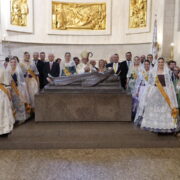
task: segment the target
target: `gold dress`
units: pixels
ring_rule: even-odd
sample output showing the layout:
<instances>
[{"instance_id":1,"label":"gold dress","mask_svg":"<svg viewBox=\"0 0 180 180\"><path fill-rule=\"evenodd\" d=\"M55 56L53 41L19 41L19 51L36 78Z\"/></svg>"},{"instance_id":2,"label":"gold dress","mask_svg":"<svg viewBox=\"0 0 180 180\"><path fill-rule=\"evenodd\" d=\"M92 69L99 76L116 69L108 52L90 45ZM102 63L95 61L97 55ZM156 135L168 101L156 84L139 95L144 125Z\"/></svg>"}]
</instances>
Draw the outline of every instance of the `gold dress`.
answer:
<instances>
[{"instance_id":1,"label":"gold dress","mask_svg":"<svg viewBox=\"0 0 180 180\"><path fill-rule=\"evenodd\" d=\"M25 79L27 86L28 91L30 99L30 104L33 109L35 106L35 101L34 103L35 98L34 98L36 93L37 94L39 91L39 81L38 77L39 73L34 62L28 61L30 62L27 62L23 61L20 65L22 69L22 71L24 74Z\"/></svg>"},{"instance_id":2,"label":"gold dress","mask_svg":"<svg viewBox=\"0 0 180 180\"><path fill-rule=\"evenodd\" d=\"M10 90L9 92L10 86L10 77L9 77L7 72L4 67L0 65L0 135L6 134L11 132L13 129L14 124L15 120L13 114L11 99L10 94Z\"/></svg>"},{"instance_id":3,"label":"gold dress","mask_svg":"<svg viewBox=\"0 0 180 180\"><path fill-rule=\"evenodd\" d=\"M15 71L10 70L11 80L11 92L13 107L15 110L15 120L18 121L19 121L19 123L25 122L30 116L31 106L30 108L29 95L27 90L27 86L25 82L24 76L22 72L17 71L17 67Z\"/></svg>"}]
</instances>

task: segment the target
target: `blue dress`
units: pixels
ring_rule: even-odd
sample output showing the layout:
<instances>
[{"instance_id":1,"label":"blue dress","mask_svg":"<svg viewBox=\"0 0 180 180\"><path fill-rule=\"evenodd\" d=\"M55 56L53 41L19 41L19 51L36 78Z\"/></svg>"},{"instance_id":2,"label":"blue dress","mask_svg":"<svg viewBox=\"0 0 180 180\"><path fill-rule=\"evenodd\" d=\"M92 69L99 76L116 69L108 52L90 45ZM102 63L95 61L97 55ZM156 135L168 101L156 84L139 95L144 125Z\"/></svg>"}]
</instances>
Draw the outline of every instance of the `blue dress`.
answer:
<instances>
[{"instance_id":1,"label":"blue dress","mask_svg":"<svg viewBox=\"0 0 180 180\"><path fill-rule=\"evenodd\" d=\"M13 74L12 75L12 81L14 81L16 87L11 89L12 99L13 107L15 111L15 120L19 122L23 122L29 118L30 116L30 112L28 112L26 111L26 107L25 102L22 102L22 101L20 97L20 96L17 91L18 89L19 84L18 83L17 74L15 73ZM19 93L21 93L20 90Z\"/></svg>"},{"instance_id":2,"label":"blue dress","mask_svg":"<svg viewBox=\"0 0 180 180\"><path fill-rule=\"evenodd\" d=\"M75 61L69 61L71 62L66 63L68 62L62 62L60 66L62 67L61 77L62 76L70 76L74 74L76 74L76 66L74 62Z\"/></svg>"}]
</instances>

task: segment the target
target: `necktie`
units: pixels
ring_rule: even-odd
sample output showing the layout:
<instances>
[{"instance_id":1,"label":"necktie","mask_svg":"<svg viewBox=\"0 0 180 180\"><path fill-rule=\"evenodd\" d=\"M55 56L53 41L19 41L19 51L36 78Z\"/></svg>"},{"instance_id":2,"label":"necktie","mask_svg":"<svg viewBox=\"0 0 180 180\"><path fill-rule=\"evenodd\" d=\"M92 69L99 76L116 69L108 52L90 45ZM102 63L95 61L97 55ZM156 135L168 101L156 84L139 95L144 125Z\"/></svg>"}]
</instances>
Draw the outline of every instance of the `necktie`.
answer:
<instances>
[{"instance_id":1,"label":"necktie","mask_svg":"<svg viewBox=\"0 0 180 180\"><path fill-rule=\"evenodd\" d=\"M117 67L118 63L114 63L114 68L115 74L117 71L117 69L118 65Z\"/></svg>"},{"instance_id":2,"label":"necktie","mask_svg":"<svg viewBox=\"0 0 180 180\"><path fill-rule=\"evenodd\" d=\"M130 65L130 61L128 61L128 69Z\"/></svg>"},{"instance_id":3,"label":"necktie","mask_svg":"<svg viewBox=\"0 0 180 180\"><path fill-rule=\"evenodd\" d=\"M52 68L53 63L51 61L50 63L50 71Z\"/></svg>"}]
</instances>

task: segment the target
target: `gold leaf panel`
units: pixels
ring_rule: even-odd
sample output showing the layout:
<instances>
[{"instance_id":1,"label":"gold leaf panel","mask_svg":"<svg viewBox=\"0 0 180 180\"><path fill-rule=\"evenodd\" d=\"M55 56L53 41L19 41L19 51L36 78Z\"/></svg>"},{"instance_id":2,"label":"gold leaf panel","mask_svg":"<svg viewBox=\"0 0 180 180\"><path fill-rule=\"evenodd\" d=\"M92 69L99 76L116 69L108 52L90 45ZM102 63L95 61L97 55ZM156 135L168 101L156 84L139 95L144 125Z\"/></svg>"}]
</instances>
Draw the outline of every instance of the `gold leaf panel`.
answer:
<instances>
[{"instance_id":1,"label":"gold leaf panel","mask_svg":"<svg viewBox=\"0 0 180 180\"><path fill-rule=\"evenodd\" d=\"M27 0L11 0L11 23L12 25L21 26L27 26L27 17L29 13L28 5Z\"/></svg>"},{"instance_id":2,"label":"gold leaf panel","mask_svg":"<svg viewBox=\"0 0 180 180\"><path fill-rule=\"evenodd\" d=\"M73 3L57 2L53 1L52 4L52 29L57 30L105 30L106 28L106 3Z\"/></svg>"},{"instance_id":3,"label":"gold leaf panel","mask_svg":"<svg viewBox=\"0 0 180 180\"><path fill-rule=\"evenodd\" d=\"M147 0L130 0L129 17L129 28L143 28L147 26Z\"/></svg>"}]
</instances>

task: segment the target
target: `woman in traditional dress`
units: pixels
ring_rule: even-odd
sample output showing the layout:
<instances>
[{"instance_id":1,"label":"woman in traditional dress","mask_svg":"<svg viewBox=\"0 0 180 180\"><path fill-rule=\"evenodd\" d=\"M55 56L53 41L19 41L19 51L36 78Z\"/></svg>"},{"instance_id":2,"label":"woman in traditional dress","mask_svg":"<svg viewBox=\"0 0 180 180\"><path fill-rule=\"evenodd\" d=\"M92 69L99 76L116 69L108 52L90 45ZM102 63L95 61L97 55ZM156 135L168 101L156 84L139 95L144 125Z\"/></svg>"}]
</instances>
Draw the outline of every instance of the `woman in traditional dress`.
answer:
<instances>
[{"instance_id":1,"label":"woman in traditional dress","mask_svg":"<svg viewBox=\"0 0 180 180\"><path fill-rule=\"evenodd\" d=\"M168 67L163 58L159 58L158 61L155 66L151 71L149 75L148 85L146 91L143 96L145 96L141 99L142 107L145 107L144 108L142 112L141 119L140 127L143 129L158 133L172 133L176 131L177 130L177 126L178 106L175 92L174 88L173 83L170 76ZM137 121L135 118L135 122Z\"/></svg>"},{"instance_id":2,"label":"woman in traditional dress","mask_svg":"<svg viewBox=\"0 0 180 180\"><path fill-rule=\"evenodd\" d=\"M34 100L35 94L37 94L39 91L39 73L35 64L35 63L30 60L30 54L27 52L25 52L24 55L24 59L20 64L21 68L25 78L25 82L26 82L29 95L30 99L30 104L32 108L32 110L34 110L35 104Z\"/></svg>"},{"instance_id":3,"label":"woman in traditional dress","mask_svg":"<svg viewBox=\"0 0 180 180\"><path fill-rule=\"evenodd\" d=\"M18 57L17 56L13 56L13 60L14 59L19 63L20 62Z\"/></svg>"},{"instance_id":4,"label":"woman in traditional dress","mask_svg":"<svg viewBox=\"0 0 180 180\"><path fill-rule=\"evenodd\" d=\"M69 76L75 74L76 74L76 65L74 61L72 60L71 59L71 55L68 51L66 54L65 52L65 60L61 62L60 67L61 68L60 72L60 76Z\"/></svg>"},{"instance_id":5,"label":"woman in traditional dress","mask_svg":"<svg viewBox=\"0 0 180 180\"><path fill-rule=\"evenodd\" d=\"M12 107L10 91L10 77L8 73L5 69L3 65L0 65L0 136L3 137L7 137L8 135L13 129L14 124L15 120L13 115L13 111Z\"/></svg>"},{"instance_id":6,"label":"woman in traditional dress","mask_svg":"<svg viewBox=\"0 0 180 180\"><path fill-rule=\"evenodd\" d=\"M24 122L29 118L30 118L30 110L31 112L30 101L26 83L25 80L24 75L16 59L14 57L10 59L10 62L7 68L8 72L9 72L11 77L12 77L11 82L11 90L12 100L13 106L15 110L15 117L16 123L18 123L20 124Z\"/></svg>"},{"instance_id":7,"label":"woman in traditional dress","mask_svg":"<svg viewBox=\"0 0 180 180\"><path fill-rule=\"evenodd\" d=\"M137 103L135 104L134 105L133 110L134 114L134 118L136 115L135 122L134 120L135 125L139 125L138 122L139 124L138 118L140 115L140 114L142 115L143 108L141 107L141 103L139 103L144 96L145 91L148 84L149 73L150 69L150 62L149 60L145 60L143 64L142 70L138 73L138 77L135 85L135 90L133 96L135 100L136 98Z\"/></svg>"},{"instance_id":8,"label":"woman in traditional dress","mask_svg":"<svg viewBox=\"0 0 180 180\"><path fill-rule=\"evenodd\" d=\"M140 57L136 56L135 55L134 60L132 64L129 69L127 76L127 86L131 93L132 94L134 93L136 80L139 72L141 69L140 61Z\"/></svg>"},{"instance_id":9,"label":"woman in traditional dress","mask_svg":"<svg viewBox=\"0 0 180 180\"><path fill-rule=\"evenodd\" d=\"M129 69L127 76L127 88L128 86L127 90L130 91L130 92L132 96L132 111L131 118L133 122L135 116L136 110L135 106L136 107L138 103L138 102L136 98L134 98L133 94L134 94L136 79L137 81L138 74L141 69L141 64L140 64L141 62L139 57L137 55L136 57L135 55L134 60Z\"/></svg>"}]
</instances>

